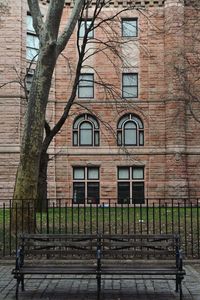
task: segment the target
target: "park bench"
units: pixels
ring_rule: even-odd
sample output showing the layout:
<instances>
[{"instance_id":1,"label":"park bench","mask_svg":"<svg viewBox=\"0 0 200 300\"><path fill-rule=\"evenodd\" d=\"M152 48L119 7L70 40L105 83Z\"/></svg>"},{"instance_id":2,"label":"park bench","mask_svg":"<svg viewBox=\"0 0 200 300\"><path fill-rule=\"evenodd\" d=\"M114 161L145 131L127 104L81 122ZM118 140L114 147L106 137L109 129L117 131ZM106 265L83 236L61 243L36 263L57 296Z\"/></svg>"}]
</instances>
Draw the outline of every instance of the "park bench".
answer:
<instances>
[{"instance_id":1,"label":"park bench","mask_svg":"<svg viewBox=\"0 0 200 300\"><path fill-rule=\"evenodd\" d=\"M42 275L48 275L48 279L55 279L54 275L60 275L60 279L64 276L77 275L85 276L96 275L97 269L96 264L97 242L97 235L87 234L82 235L76 234L77 235L63 234L25 234L20 237L20 246L17 252L15 269L11 271L17 281L16 288L16 299L18 299L19 286L21 282L21 290L24 291L24 280L27 275L37 275L39 279ZM51 278L50 275L53 275Z\"/></svg>"},{"instance_id":2,"label":"park bench","mask_svg":"<svg viewBox=\"0 0 200 300\"><path fill-rule=\"evenodd\" d=\"M97 279L97 297L99 300L101 289L101 279L115 279L119 278L123 275L131 279L134 275L138 280L143 274L142 279L150 277L152 279L174 279L176 283L176 291L180 293L180 299L182 299L182 290L181 283L185 273L182 266L182 255L180 249L180 240L178 235L150 235L126 234L122 235L116 234L112 235L104 234L43 234L25 234L21 236L21 246L17 252L16 261L16 265L12 272L17 281L16 288L16 298L18 299L19 286L21 282L22 292L24 289L24 280L27 275L48 275L48 279L54 279L49 275L60 275L62 279L68 278L72 275L77 275L72 279L83 278L91 278L91 275Z\"/></svg>"},{"instance_id":3,"label":"park bench","mask_svg":"<svg viewBox=\"0 0 200 300\"><path fill-rule=\"evenodd\" d=\"M115 278L120 278L120 275L127 276L131 279L134 275L136 280L140 279L163 280L163 279L175 281L175 291L180 293L180 299L182 299L182 286L181 284L185 274L185 270L183 269L182 254L180 247L180 239L179 235L169 234L161 234L157 235L153 234L125 234L121 235L115 234L113 235L104 235L100 236L98 245L97 272L97 278L98 290L100 293L101 285L101 278L104 277L112 276L112 280Z\"/></svg>"}]
</instances>

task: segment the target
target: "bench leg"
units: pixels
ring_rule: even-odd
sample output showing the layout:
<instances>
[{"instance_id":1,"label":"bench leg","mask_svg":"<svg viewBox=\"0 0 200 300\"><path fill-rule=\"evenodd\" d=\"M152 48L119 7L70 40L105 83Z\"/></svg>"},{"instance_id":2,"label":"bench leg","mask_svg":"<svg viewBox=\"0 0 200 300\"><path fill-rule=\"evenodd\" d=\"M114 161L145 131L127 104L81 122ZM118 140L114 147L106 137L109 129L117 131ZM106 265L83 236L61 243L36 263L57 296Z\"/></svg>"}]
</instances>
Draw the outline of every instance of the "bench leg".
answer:
<instances>
[{"instance_id":1,"label":"bench leg","mask_svg":"<svg viewBox=\"0 0 200 300\"><path fill-rule=\"evenodd\" d=\"M97 275L96 279L97 277L97 299L99 300L100 299L101 287L101 275Z\"/></svg>"},{"instance_id":2,"label":"bench leg","mask_svg":"<svg viewBox=\"0 0 200 300\"><path fill-rule=\"evenodd\" d=\"M21 280L21 290L24 291L24 275L22 275Z\"/></svg>"},{"instance_id":3,"label":"bench leg","mask_svg":"<svg viewBox=\"0 0 200 300\"><path fill-rule=\"evenodd\" d=\"M183 293L182 292L182 284L183 276L176 276L176 292L178 292L179 290L180 296L180 300L182 300Z\"/></svg>"},{"instance_id":4,"label":"bench leg","mask_svg":"<svg viewBox=\"0 0 200 300\"><path fill-rule=\"evenodd\" d=\"M16 290L15 297L16 295L16 300L18 300L18 295L20 282L21 280L20 276L17 276Z\"/></svg>"},{"instance_id":5,"label":"bench leg","mask_svg":"<svg viewBox=\"0 0 200 300\"><path fill-rule=\"evenodd\" d=\"M180 293L180 300L182 300L182 294L183 296L182 289L182 279L180 279L179 287Z\"/></svg>"},{"instance_id":6,"label":"bench leg","mask_svg":"<svg viewBox=\"0 0 200 300\"><path fill-rule=\"evenodd\" d=\"M179 286L178 281L178 276L176 274L176 285L175 292L178 292L178 284Z\"/></svg>"}]
</instances>

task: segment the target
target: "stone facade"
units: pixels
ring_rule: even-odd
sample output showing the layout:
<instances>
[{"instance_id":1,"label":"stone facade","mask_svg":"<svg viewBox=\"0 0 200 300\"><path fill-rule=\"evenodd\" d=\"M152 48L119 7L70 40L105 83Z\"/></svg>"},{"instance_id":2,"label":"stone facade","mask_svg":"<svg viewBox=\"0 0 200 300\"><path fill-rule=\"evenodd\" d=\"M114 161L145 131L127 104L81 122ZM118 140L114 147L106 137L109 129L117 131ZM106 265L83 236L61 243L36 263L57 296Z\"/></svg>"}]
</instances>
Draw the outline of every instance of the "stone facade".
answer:
<instances>
[{"instance_id":1,"label":"stone facade","mask_svg":"<svg viewBox=\"0 0 200 300\"><path fill-rule=\"evenodd\" d=\"M117 71L113 69L113 60L108 58L101 52L97 55L92 55L87 61L87 66L95 68L96 72L112 85L122 87L122 72L138 73L138 98L125 100L120 98L106 97L104 89L100 86L94 84L94 97L90 99L76 99L65 124L50 146L49 151L51 159L48 172L48 184L49 198L65 199L73 197L73 168L99 167L99 194L101 201L117 201L118 173L118 167L144 167L144 195L150 199L161 198L172 198L199 197L200 193L199 179L200 165L200 141L198 135L200 131L200 124L194 120L186 106L184 93L180 81L175 71L175 66L181 67L184 63L182 53L190 52L189 46L192 42L192 29L188 24L198 22L198 15L187 2L187 6L181 0L150 0L148 1L112 1L105 10L108 15L125 7L130 2L135 4L137 9L120 14L120 18L133 18L138 20L138 37L129 43L129 48L126 44L121 45L121 51L126 59L127 66L119 64ZM20 141L23 124L23 119L26 103L22 87L15 82L18 77L25 74L27 65L26 58L26 20L27 8L25 0L20 0L14 5L8 0L10 9L0 20L0 85L6 84L0 90L0 199L11 199L14 185L15 175L19 157ZM47 118L52 126L61 115L71 92L71 81L74 75L74 67L77 60L76 37L74 32L68 45L59 59L56 68L52 84L47 114ZM99 146L73 146L73 124L76 117L82 114L92 114L99 120L100 134L100 141ZM144 127L144 145L121 147L117 145L116 137L118 120L125 114L133 114L142 120ZM71 2L67 0L63 16L63 27L71 10ZM102 30L97 30L94 36L100 40L104 39ZM45 15L48 0L41 2L42 11ZM121 30L119 25L119 37L121 40ZM95 43L92 48L96 49ZM87 67L86 72L91 69Z\"/></svg>"}]
</instances>

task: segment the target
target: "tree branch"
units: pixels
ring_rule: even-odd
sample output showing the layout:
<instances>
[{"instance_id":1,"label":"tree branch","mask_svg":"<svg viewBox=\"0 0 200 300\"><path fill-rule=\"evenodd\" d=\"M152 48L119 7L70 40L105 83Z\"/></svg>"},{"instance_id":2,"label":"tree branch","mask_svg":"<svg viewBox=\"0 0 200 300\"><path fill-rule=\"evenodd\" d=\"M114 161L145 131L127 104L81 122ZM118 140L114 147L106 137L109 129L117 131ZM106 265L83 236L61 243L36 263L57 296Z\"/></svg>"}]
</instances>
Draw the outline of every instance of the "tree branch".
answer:
<instances>
[{"instance_id":1,"label":"tree branch","mask_svg":"<svg viewBox=\"0 0 200 300\"><path fill-rule=\"evenodd\" d=\"M59 36L57 44L57 56L63 51L74 30L75 27L81 11L84 5L84 0L75 0L74 6L72 10L71 16L69 18L68 22L65 27L63 33Z\"/></svg>"},{"instance_id":2,"label":"tree branch","mask_svg":"<svg viewBox=\"0 0 200 300\"><path fill-rule=\"evenodd\" d=\"M40 36L44 23L43 22L41 11L40 9L38 0L28 0L29 9L32 17L33 17L33 26L37 35Z\"/></svg>"},{"instance_id":3,"label":"tree branch","mask_svg":"<svg viewBox=\"0 0 200 300\"><path fill-rule=\"evenodd\" d=\"M46 18L45 26L46 28L46 32L48 36L48 40L50 37L50 41L53 42L57 40L60 23L64 6L65 2L65 0L51 0L49 6Z\"/></svg>"}]
</instances>

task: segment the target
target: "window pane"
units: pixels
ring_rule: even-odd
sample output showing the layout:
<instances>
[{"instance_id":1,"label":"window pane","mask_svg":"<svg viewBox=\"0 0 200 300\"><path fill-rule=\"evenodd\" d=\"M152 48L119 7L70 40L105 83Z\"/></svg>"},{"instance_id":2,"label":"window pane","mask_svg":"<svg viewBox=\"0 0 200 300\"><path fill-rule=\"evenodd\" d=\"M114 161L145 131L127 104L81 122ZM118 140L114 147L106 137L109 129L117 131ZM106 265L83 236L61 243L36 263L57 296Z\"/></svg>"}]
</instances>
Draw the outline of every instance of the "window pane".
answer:
<instances>
[{"instance_id":1,"label":"window pane","mask_svg":"<svg viewBox=\"0 0 200 300\"><path fill-rule=\"evenodd\" d=\"M133 182L132 187L132 196L133 194L132 199L133 197L132 202L132 203L139 204L145 203L144 202L144 183L142 182Z\"/></svg>"},{"instance_id":2,"label":"window pane","mask_svg":"<svg viewBox=\"0 0 200 300\"><path fill-rule=\"evenodd\" d=\"M99 179L99 168L88 168L88 179Z\"/></svg>"},{"instance_id":3,"label":"window pane","mask_svg":"<svg viewBox=\"0 0 200 300\"><path fill-rule=\"evenodd\" d=\"M32 16L28 15L27 16L26 20L27 24L27 31L35 32L33 25L33 21Z\"/></svg>"},{"instance_id":4,"label":"window pane","mask_svg":"<svg viewBox=\"0 0 200 300\"><path fill-rule=\"evenodd\" d=\"M134 122L138 124L139 128L143 129L141 128L143 128L143 124L141 120L138 118L134 116L131 116L132 120L136 121Z\"/></svg>"},{"instance_id":5,"label":"window pane","mask_svg":"<svg viewBox=\"0 0 200 300\"><path fill-rule=\"evenodd\" d=\"M85 169L83 168L74 168L74 179L84 179L85 178L84 173Z\"/></svg>"},{"instance_id":6,"label":"window pane","mask_svg":"<svg viewBox=\"0 0 200 300\"><path fill-rule=\"evenodd\" d=\"M73 203L76 204L84 204L85 198L85 183L74 183L73 186Z\"/></svg>"},{"instance_id":7,"label":"window pane","mask_svg":"<svg viewBox=\"0 0 200 300\"><path fill-rule=\"evenodd\" d=\"M87 185L87 202L90 203L96 204L99 203L99 183L89 182Z\"/></svg>"},{"instance_id":8,"label":"window pane","mask_svg":"<svg viewBox=\"0 0 200 300\"><path fill-rule=\"evenodd\" d=\"M73 131L73 145L77 146L78 144L78 134L76 130L74 133Z\"/></svg>"},{"instance_id":9,"label":"window pane","mask_svg":"<svg viewBox=\"0 0 200 300\"><path fill-rule=\"evenodd\" d=\"M137 19L131 20L132 19L128 20L122 20L122 35L125 36L136 37L137 35Z\"/></svg>"},{"instance_id":10,"label":"window pane","mask_svg":"<svg viewBox=\"0 0 200 300\"><path fill-rule=\"evenodd\" d=\"M122 145L122 133L120 130L117 134L117 141L118 145Z\"/></svg>"},{"instance_id":11,"label":"window pane","mask_svg":"<svg viewBox=\"0 0 200 300\"><path fill-rule=\"evenodd\" d=\"M89 28L90 24L91 26L91 21L89 20L85 20L81 21L81 22L79 34L79 37L82 37L80 38L84 37L85 33L85 28ZM88 37L91 38L93 37L93 30L92 30L88 33Z\"/></svg>"},{"instance_id":12,"label":"window pane","mask_svg":"<svg viewBox=\"0 0 200 300\"><path fill-rule=\"evenodd\" d=\"M39 40L37 36L29 34L27 34L27 38L26 43L27 47L38 49L39 49Z\"/></svg>"},{"instance_id":13,"label":"window pane","mask_svg":"<svg viewBox=\"0 0 200 300\"><path fill-rule=\"evenodd\" d=\"M26 58L29 60L33 60L33 58L36 62L37 60L38 54L38 50L37 49L27 48L26 51Z\"/></svg>"},{"instance_id":14,"label":"window pane","mask_svg":"<svg viewBox=\"0 0 200 300\"><path fill-rule=\"evenodd\" d=\"M123 87L123 97L126 98L137 98L138 96L138 92L137 87Z\"/></svg>"},{"instance_id":15,"label":"window pane","mask_svg":"<svg viewBox=\"0 0 200 300\"><path fill-rule=\"evenodd\" d=\"M82 125L80 128L80 145L91 145L93 144L92 139L92 125L90 129L86 129L82 128Z\"/></svg>"},{"instance_id":16,"label":"window pane","mask_svg":"<svg viewBox=\"0 0 200 300\"><path fill-rule=\"evenodd\" d=\"M129 74L123 74L123 85L128 86L133 86L131 85L137 86L137 74L133 74L127 73Z\"/></svg>"},{"instance_id":17,"label":"window pane","mask_svg":"<svg viewBox=\"0 0 200 300\"><path fill-rule=\"evenodd\" d=\"M95 140L94 145L97 146L99 145L99 132L97 132L99 131L95 132L95 137L94 135Z\"/></svg>"},{"instance_id":18,"label":"window pane","mask_svg":"<svg viewBox=\"0 0 200 300\"><path fill-rule=\"evenodd\" d=\"M31 88L33 78L34 74L34 70L33 73L30 73L26 74L26 90L29 92Z\"/></svg>"},{"instance_id":19,"label":"window pane","mask_svg":"<svg viewBox=\"0 0 200 300\"><path fill-rule=\"evenodd\" d=\"M94 90L94 75L92 74L81 74L79 78L78 95L78 97L83 98L93 98Z\"/></svg>"},{"instance_id":20,"label":"window pane","mask_svg":"<svg viewBox=\"0 0 200 300\"><path fill-rule=\"evenodd\" d=\"M86 118L83 116L82 116L77 119L76 120L74 124L73 128L77 129L79 124Z\"/></svg>"},{"instance_id":21,"label":"window pane","mask_svg":"<svg viewBox=\"0 0 200 300\"><path fill-rule=\"evenodd\" d=\"M128 182L119 182L118 185L118 203L126 204L130 203L130 183Z\"/></svg>"},{"instance_id":22,"label":"window pane","mask_svg":"<svg viewBox=\"0 0 200 300\"><path fill-rule=\"evenodd\" d=\"M79 78L79 86L83 87L84 86L93 86L94 78L93 79L93 74L81 74Z\"/></svg>"},{"instance_id":23,"label":"window pane","mask_svg":"<svg viewBox=\"0 0 200 300\"><path fill-rule=\"evenodd\" d=\"M142 131L143 132L139 132L139 141L140 145L144 145L144 132Z\"/></svg>"},{"instance_id":24,"label":"window pane","mask_svg":"<svg viewBox=\"0 0 200 300\"><path fill-rule=\"evenodd\" d=\"M130 178L129 175L129 167L121 167L119 168L118 169L118 179L129 179Z\"/></svg>"},{"instance_id":25,"label":"window pane","mask_svg":"<svg viewBox=\"0 0 200 300\"><path fill-rule=\"evenodd\" d=\"M137 145L136 133L136 129L126 129L125 127L124 132L124 144L127 145Z\"/></svg>"},{"instance_id":26,"label":"window pane","mask_svg":"<svg viewBox=\"0 0 200 300\"><path fill-rule=\"evenodd\" d=\"M83 98L93 98L93 87L79 87L79 93L78 97Z\"/></svg>"},{"instance_id":27,"label":"window pane","mask_svg":"<svg viewBox=\"0 0 200 300\"><path fill-rule=\"evenodd\" d=\"M133 179L144 179L144 169L142 168L133 168L133 175L132 173Z\"/></svg>"},{"instance_id":28,"label":"window pane","mask_svg":"<svg viewBox=\"0 0 200 300\"><path fill-rule=\"evenodd\" d=\"M95 129L99 128L98 122L95 120L96 119L90 116L88 116L88 120L90 120L94 125Z\"/></svg>"},{"instance_id":29,"label":"window pane","mask_svg":"<svg viewBox=\"0 0 200 300\"><path fill-rule=\"evenodd\" d=\"M87 122L83 122L80 127L82 129L92 129L92 127L91 123Z\"/></svg>"},{"instance_id":30,"label":"window pane","mask_svg":"<svg viewBox=\"0 0 200 300\"><path fill-rule=\"evenodd\" d=\"M129 117L127 114L125 117L121 118L118 124L118 128L122 128L123 123L130 118Z\"/></svg>"},{"instance_id":31,"label":"window pane","mask_svg":"<svg viewBox=\"0 0 200 300\"><path fill-rule=\"evenodd\" d=\"M124 127L126 129L136 129L136 124L134 122L130 121L128 123L127 121Z\"/></svg>"}]
</instances>

